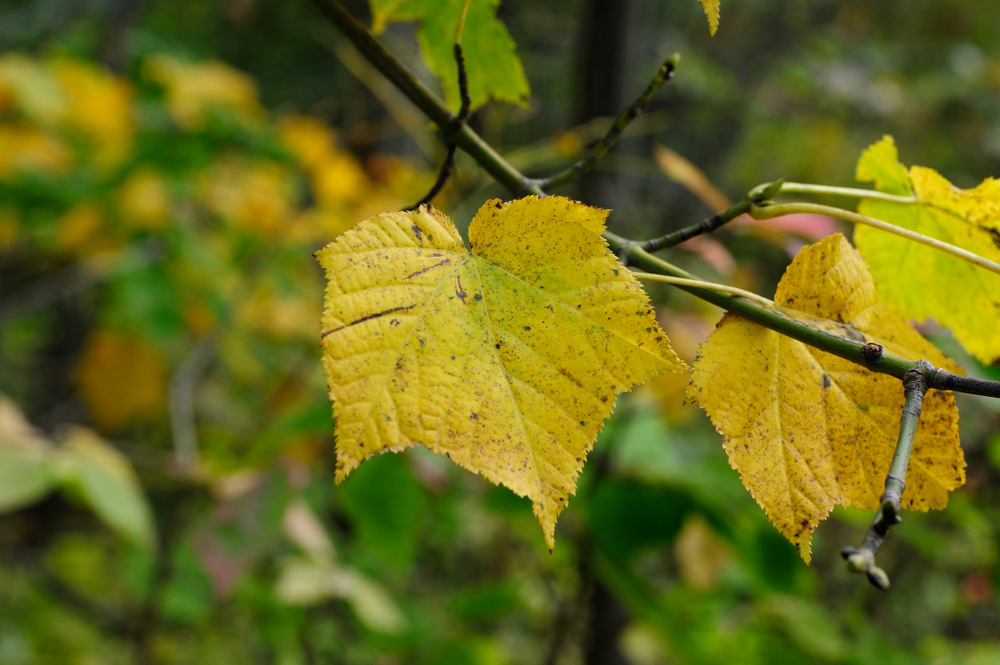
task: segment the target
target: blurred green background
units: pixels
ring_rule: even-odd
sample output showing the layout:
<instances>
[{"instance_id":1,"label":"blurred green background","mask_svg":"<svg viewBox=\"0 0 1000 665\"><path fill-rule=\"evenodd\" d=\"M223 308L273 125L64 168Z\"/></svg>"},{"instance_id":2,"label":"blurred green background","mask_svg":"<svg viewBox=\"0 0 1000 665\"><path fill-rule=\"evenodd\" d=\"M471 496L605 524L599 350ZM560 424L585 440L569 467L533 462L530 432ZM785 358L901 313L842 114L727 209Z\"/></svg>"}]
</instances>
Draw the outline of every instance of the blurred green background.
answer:
<instances>
[{"instance_id":1,"label":"blurred green background","mask_svg":"<svg viewBox=\"0 0 1000 665\"><path fill-rule=\"evenodd\" d=\"M333 485L334 431L317 346L323 282L311 254L360 219L413 204L429 188L444 151L425 119L373 72L309 2L162 0L21 0L0 4L0 664L261 663L409 664L994 663L999 660L1000 406L982 398L959 400L969 480L943 513L907 514L878 557L894 583L884 594L844 571L838 549L858 542L871 516L841 511L819 528L810 568L770 525L727 464L720 441L700 409L683 403L683 383L664 379L623 399L600 437L549 554L528 503L421 450L369 460L339 487ZM860 150L887 133L894 135L903 162L931 166L962 187L1000 172L1000 17L977 2L723 1L720 31L712 38L696 0L504 0L499 13L516 41L532 91L526 106L489 105L474 116L475 128L527 173L544 175L571 162L641 90L669 53L683 54L677 74L594 174L561 192L614 211L608 223L619 233L645 239L710 215L706 197L740 198L754 185L777 178L849 186ZM839 226L807 219L790 231L737 225L670 257L702 276L769 293L801 243ZM688 361L720 314L667 287L650 287L674 346ZM437 203L463 228L486 197L505 194L460 156L456 175ZM412 25L392 25L379 39L439 90L419 58ZM978 366L940 329L925 331L973 373L1000 380L1000 368ZM679 155L702 170L718 192L678 174ZM368 22L367 5L350 1L351 10Z\"/></svg>"}]
</instances>

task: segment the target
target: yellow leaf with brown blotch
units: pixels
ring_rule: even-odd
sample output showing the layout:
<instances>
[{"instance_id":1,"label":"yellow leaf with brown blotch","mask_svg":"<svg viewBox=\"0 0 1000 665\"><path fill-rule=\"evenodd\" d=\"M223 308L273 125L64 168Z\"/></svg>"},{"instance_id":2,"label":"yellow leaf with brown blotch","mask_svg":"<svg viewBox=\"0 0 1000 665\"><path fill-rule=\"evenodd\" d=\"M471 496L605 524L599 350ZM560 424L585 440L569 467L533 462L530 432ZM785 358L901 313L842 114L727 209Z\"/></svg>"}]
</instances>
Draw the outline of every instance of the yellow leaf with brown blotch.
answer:
<instances>
[{"instance_id":1,"label":"yellow leaf with brown blotch","mask_svg":"<svg viewBox=\"0 0 1000 665\"><path fill-rule=\"evenodd\" d=\"M695 365L689 396L704 408L724 438L725 451L744 484L773 523L809 562L812 531L837 505L876 510L896 444L904 398L900 380L821 351L729 313L703 345ZM881 344L887 352L915 360L925 359L956 374L964 372L877 298L873 280L862 258L839 233L801 250L783 276L774 300L784 313L836 334ZM965 483L965 464L957 428L958 415L952 394L931 389L926 395L908 469L902 507L915 510L944 509L949 492Z\"/></svg>"},{"instance_id":2,"label":"yellow leaf with brown blotch","mask_svg":"<svg viewBox=\"0 0 1000 665\"><path fill-rule=\"evenodd\" d=\"M421 444L463 467L530 499L551 549L556 520L575 490L576 480L604 420L612 411L616 395L657 374L686 368L673 352L640 285L608 249L601 235L607 213L561 197L529 197L508 203L491 200L480 209L469 227L470 252L450 220L434 208L379 215L360 224L317 253L328 280L322 326L323 358L336 418L338 482L370 456Z\"/></svg>"}]
</instances>

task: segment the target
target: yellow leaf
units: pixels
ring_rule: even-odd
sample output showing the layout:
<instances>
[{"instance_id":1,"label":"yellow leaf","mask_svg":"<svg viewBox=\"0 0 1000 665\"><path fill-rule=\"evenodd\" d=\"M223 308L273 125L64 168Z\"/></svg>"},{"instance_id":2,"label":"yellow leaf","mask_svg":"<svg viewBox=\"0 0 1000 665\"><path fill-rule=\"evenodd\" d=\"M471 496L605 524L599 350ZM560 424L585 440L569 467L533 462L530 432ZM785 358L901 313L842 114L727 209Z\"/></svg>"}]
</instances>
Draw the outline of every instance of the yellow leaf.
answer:
<instances>
[{"instance_id":1,"label":"yellow leaf","mask_svg":"<svg viewBox=\"0 0 1000 665\"><path fill-rule=\"evenodd\" d=\"M922 321L930 317L949 328L966 349L984 363L991 363L1000 357L1000 276L933 249L870 227L858 227L853 238L868 262L882 298L905 317ZM913 195L917 201L910 204L867 199L858 207L861 213L954 245L996 262L1000 262L1000 180L988 179L972 190L957 189L932 169L915 166L908 170L899 162L893 140L888 136L866 150L858 163L858 179L874 181L878 190L899 195Z\"/></svg>"},{"instance_id":2,"label":"yellow leaf","mask_svg":"<svg viewBox=\"0 0 1000 665\"><path fill-rule=\"evenodd\" d=\"M0 125L0 146L4 146L0 153L0 179L6 179L15 174L35 171L54 174L61 174L67 171L72 161L72 153L64 143L54 136L40 129L25 125Z\"/></svg>"},{"instance_id":3,"label":"yellow leaf","mask_svg":"<svg viewBox=\"0 0 1000 665\"><path fill-rule=\"evenodd\" d=\"M148 77L164 86L168 108L175 121L184 129L195 130L203 128L212 109L226 111L248 124L254 125L266 117L266 112L260 104L256 85L250 77L220 62L188 63L166 55L158 55L149 59L144 67L144 72Z\"/></svg>"},{"instance_id":4,"label":"yellow leaf","mask_svg":"<svg viewBox=\"0 0 1000 665\"><path fill-rule=\"evenodd\" d=\"M420 444L462 466L531 499L549 547L553 547L555 521L574 491L577 477L605 418L611 413L616 395L660 372L684 370L656 322L645 292L609 251L601 235L607 213L560 197L530 197L504 204L492 199L481 208L469 227L470 253L450 220L434 208L379 215L360 224L317 253L328 280L322 327L325 368L337 422L337 480L342 480L366 458Z\"/></svg>"},{"instance_id":5,"label":"yellow leaf","mask_svg":"<svg viewBox=\"0 0 1000 665\"><path fill-rule=\"evenodd\" d=\"M15 53L8 53L0 57L0 111L10 108L16 109L30 121L44 125L52 125L58 122L68 110L67 100L57 80L46 66L27 56Z\"/></svg>"},{"instance_id":6,"label":"yellow leaf","mask_svg":"<svg viewBox=\"0 0 1000 665\"><path fill-rule=\"evenodd\" d=\"M809 562L811 533L837 504L873 510L877 507L896 443L904 397L900 380L871 372L859 365L818 350L733 315L726 315L700 350L689 395L700 403L724 438L725 451L744 484L775 525ZM862 258L839 233L802 250L788 268L779 286L774 300L787 313L835 333L881 344L887 351L915 360L924 359L959 374L961 370L882 302ZM956 408L952 394L933 390L926 395L901 502L905 508L920 510L944 508L950 491L964 484L964 459L959 443Z\"/></svg>"},{"instance_id":7,"label":"yellow leaf","mask_svg":"<svg viewBox=\"0 0 1000 665\"><path fill-rule=\"evenodd\" d=\"M294 186L293 173L288 167L274 162L256 161L231 157L223 157L217 160L212 170L199 177L197 196L213 212L236 226L266 237L282 238L295 214Z\"/></svg>"},{"instance_id":8,"label":"yellow leaf","mask_svg":"<svg viewBox=\"0 0 1000 665\"><path fill-rule=\"evenodd\" d=\"M131 148L133 128L131 91L127 83L91 64L67 59L58 59L51 64L52 71L58 79L68 101L65 114L62 121L65 126L86 136L92 144L88 152L95 162L105 167L117 165L127 155Z\"/></svg>"},{"instance_id":9,"label":"yellow leaf","mask_svg":"<svg viewBox=\"0 0 1000 665\"><path fill-rule=\"evenodd\" d=\"M154 171L143 166L133 171L116 191L115 195L122 221L129 227L150 230L162 230L167 226L171 209L171 201L168 186L164 179Z\"/></svg>"},{"instance_id":10,"label":"yellow leaf","mask_svg":"<svg viewBox=\"0 0 1000 665\"><path fill-rule=\"evenodd\" d=\"M718 28L720 9L720 0L699 0L707 16L710 28L710 34L714 36Z\"/></svg>"},{"instance_id":11,"label":"yellow leaf","mask_svg":"<svg viewBox=\"0 0 1000 665\"><path fill-rule=\"evenodd\" d=\"M105 330L99 330L90 339L76 368L75 377L80 390L96 424L105 431L116 431L138 420L160 415L166 408L168 375L163 356L147 343Z\"/></svg>"}]
</instances>

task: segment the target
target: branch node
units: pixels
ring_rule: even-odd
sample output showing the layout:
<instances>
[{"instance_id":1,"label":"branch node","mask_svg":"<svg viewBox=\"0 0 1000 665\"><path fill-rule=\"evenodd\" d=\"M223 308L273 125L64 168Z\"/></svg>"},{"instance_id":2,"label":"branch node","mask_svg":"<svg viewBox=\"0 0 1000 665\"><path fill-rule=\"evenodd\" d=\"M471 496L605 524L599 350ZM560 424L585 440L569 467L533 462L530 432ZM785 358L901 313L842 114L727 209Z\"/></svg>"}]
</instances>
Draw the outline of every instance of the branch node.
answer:
<instances>
[{"instance_id":1,"label":"branch node","mask_svg":"<svg viewBox=\"0 0 1000 665\"><path fill-rule=\"evenodd\" d=\"M861 352L864 361L866 365L871 365L883 358L883 347L877 343L869 342L862 347Z\"/></svg>"}]
</instances>

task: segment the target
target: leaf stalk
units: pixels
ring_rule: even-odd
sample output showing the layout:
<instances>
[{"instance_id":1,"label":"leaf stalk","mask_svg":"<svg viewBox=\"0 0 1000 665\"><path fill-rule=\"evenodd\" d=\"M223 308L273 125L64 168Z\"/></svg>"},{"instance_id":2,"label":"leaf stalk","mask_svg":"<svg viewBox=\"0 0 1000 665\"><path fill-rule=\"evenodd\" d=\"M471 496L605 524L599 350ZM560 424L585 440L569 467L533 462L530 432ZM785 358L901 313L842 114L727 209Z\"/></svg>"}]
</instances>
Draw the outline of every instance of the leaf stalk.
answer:
<instances>
[{"instance_id":1,"label":"leaf stalk","mask_svg":"<svg viewBox=\"0 0 1000 665\"><path fill-rule=\"evenodd\" d=\"M785 182L781 185L780 193L815 195L820 196L824 195L840 197L877 200L901 204L914 204L920 201L914 196L903 196L867 189L820 185L808 183Z\"/></svg>"},{"instance_id":2,"label":"leaf stalk","mask_svg":"<svg viewBox=\"0 0 1000 665\"><path fill-rule=\"evenodd\" d=\"M765 220L792 214L818 214L833 217L847 222L869 226L925 245L958 258L978 267L1000 274L1000 265L964 249L880 220L832 206L805 202L794 202L796 203L755 205L750 206L749 215L756 220Z\"/></svg>"},{"instance_id":3,"label":"leaf stalk","mask_svg":"<svg viewBox=\"0 0 1000 665\"><path fill-rule=\"evenodd\" d=\"M607 230L604 235L613 251L619 254L627 265L639 268L646 272L691 280L691 283L677 282L677 287L699 298L781 334L879 373L887 374L903 380L909 370L920 367L928 389L937 389L1000 398L1000 382L957 375L924 361L914 361L885 351L877 358L872 358L863 339L852 339L817 328L776 308L767 307L754 300L697 285L704 281L678 267L649 253L639 242L628 240Z\"/></svg>"}]
</instances>

